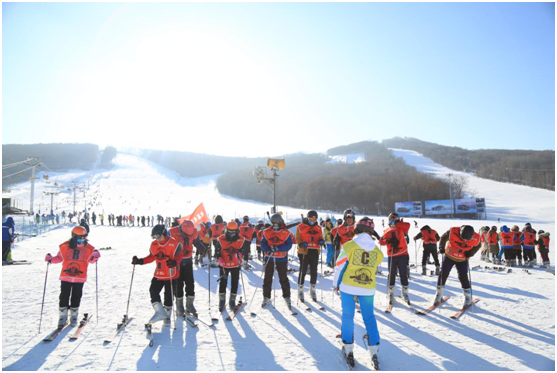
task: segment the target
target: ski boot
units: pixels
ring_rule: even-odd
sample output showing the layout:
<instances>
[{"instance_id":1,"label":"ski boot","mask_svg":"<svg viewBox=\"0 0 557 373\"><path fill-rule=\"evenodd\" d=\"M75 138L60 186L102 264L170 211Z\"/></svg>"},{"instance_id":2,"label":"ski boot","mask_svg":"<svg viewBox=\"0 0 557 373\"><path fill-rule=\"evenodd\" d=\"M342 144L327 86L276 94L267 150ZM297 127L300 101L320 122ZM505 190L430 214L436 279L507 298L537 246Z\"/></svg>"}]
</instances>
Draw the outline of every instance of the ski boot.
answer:
<instances>
[{"instance_id":1,"label":"ski boot","mask_svg":"<svg viewBox=\"0 0 557 373\"><path fill-rule=\"evenodd\" d=\"M388 300L390 304L394 304L395 297L394 290L395 287L393 286L388 286L387 295Z\"/></svg>"},{"instance_id":2,"label":"ski boot","mask_svg":"<svg viewBox=\"0 0 557 373\"><path fill-rule=\"evenodd\" d=\"M422 273L421 273L424 277L427 273L427 267L428 266L424 265L422 267Z\"/></svg>"},{"instance_id":3,"label":"ski boot","mask_svg":"<svg viewBox=\"0 0 557 373\"><path fill-rule=\"evenodd\" d=\"M199 255L196 255L194 260L194 264L197 265L199 265Z\"/></svg>"},{"instance_id":4,"label":"ski boot","mask_svg":"<svg viewBox=\"0 0 557 373\"><path fill-rule=\"evenodd\" d=\"M78 323L78 314L79 308L71 308L70 311L71 316L70 317L70 326L76 326Z\"/></svg>"},{"instance_id":5,"label":"ski boot","mask_svg":"<svg viewBox=\"0 0 557 373\"><path fill-rule=\"evenodd\" d=\"M408 293L409 287L407 286L402 286L402 297L405 302L409 304L410 304L409 296Z\"/></svg>"},{"instance_id":6,"label":"ski boot","mask_svg":"<svg viewBox=\"0 0 557 373\"><path fill-rule=\"evenodd\" d=\"M163 326L170 326L171 322L172 307L166 306L164 306L164 310L166 315L164 319L163 320Z\"/></svg>"},{"instance_id":7,"label":"ski boot","mask_svg":"<svg viewBox=\"0 0 557 373\"><path fill-rule=\"evenodd\" d=\"M284 299L286 303L288 308L291 309L291 298L289 297L285 297Z\"/></svg>"},{"instance_id":8,"label":"ski boot","mask_svg":"<svg viewBox=\"0 0 557 373\"><path fill-rule=\"evenodd\" d=\"M523 266L522 259L518 259L518 266L522 267Z\"/></svg>"},{"instance_id":9,"label":"ski boot","mask_svg":"<svg viewBox=\"0 0 557 373\"><path fill-rule=\"evenodd\" d=\"M236 296L238 295L230 293L230 296L229 301L229 305L230 309L234 310L236 307Z\"/></svg>"},{"instance_id":10,"label":"ski boot","mask_svg":"<svg viewBox=\"0 0 557 373\"><path fill-rule=\"evenodd\" d=\"M316 288L316 284L310 284L310 295L313 301L316 302L317 302Z\"/></svg>"},{"instance_id":11,"label":"ski boot","mask_svg":"<svg viewBox=\"0 0 557 373\"><path fill-rule=\"evenodd\" d=\"M299 284L298 287L298 297L299 301L303 303L305 302L304 295L304 286L303 284Z\"/></svg>"},{"instance_id":12,"label":"ski boot","mask_svg":"<svg viewBox=\"0 0 557 373\"><path fill-rule=\"evenodd\" d=\"M349 344L345 343L342 347L342 351L344 354L346 358L347 363L352 367L356 366L355 365L354 357L353 353L354 349L354 344Z\"/></svg>"},{"instance_id":13,"label":"ski boot","mask_svg":"<svg viewBox=\"0 0 557 373\"><path fill-rule=\"evenodd\" d=\"M179 298L176 298L176 314L180 316L185 316L185 312L183 300L183 297Z\"/></svg>"},{"instance_id":14,"label":"ski boot","mask_svg":"<svg viewBox=\"0 0 557 373\"><path fill-rule=\"evenodd\" d=\"M219 311L222 312L224 310L226 301L226 293L219 293Z\"/></svg>"},{"instance_id":15,"label":"ski boot","mask_svg":"<svg viewBox=\"0 0 557 373\"><path fill-rule=\"evenodd\" d=\"M195 296L187 296L186 299L186 311L196 317L197 317L197 311L193 304L194 302Z\"/></svg>"},{"instance_id":16,"label":"ski boot","mask_svg":"<svg viewBox=\"0 0 557 373\"><path fill-rule=\"evenodd\" d=\"M437 277L440 273L440 267L441 266L437 265L435 270L435 274Z\"/></svg>"},{"instance_id":17,"label":"ski boot","mask_svg":"<svg viewBox=\"0 0 557 373\"><path fill-rule=\"evenodd\" d=\"M59 316L58 327L62 327L63 326L67 323L68 315L68 308L66 307L60 307L59 310Z\"/></svg>"},{"instance_id":18,"label":"ski boot","mask_svg":"<svg viewBox=\"0 0 557 373\"><path fill-rule=\"evenodd\" d=\"M472 303L472 298L471 289L463 289L464 297L465 297L464 302L463 308L464 308L468 306Z\"/></svg>"},{"instance_id":19,"label":"ski boot","mask_svg":"<svg viewBox=\"0 0 557 373\"><path fill-rule=\"evenodd\" d=\"M364 337L366 340L365 346L366 344L368 352L370 355L371 361L373 365L374 370L378 371L379 369L379 364L377 355L379 347L379 343L373 346L370 345L369 340L369 336L366 334Z\"/></svg>"},{"instance_id":20,"label":"ski boot","mask_svg":"<svg viewBox=\"0 0 557 373\"><path fill-rule=\"evenodd\" d=\"M155 311L155 313L149 321L150 324L160 321L164 320L168 316L165 311L163 305L159 302L153 302L152 305Z\"/></svg>"},{"instance_id":21,"label":"ski boot","mask_svg":"<svg viewBox=\"0 0 557 373\"><path fill-rule=\"evenodd\" d=\"M437 287L436 296L434 302L435 305L439 304L442 300L443 298L444 286L442 285L438 285Z\"/></svg>"},{"instance_id":22,"label":"ski boot","mask_svg":"<svg viewBox=\"0 0 557 373\"><path fill-rule=\"evenodd\" d=\"M263 308L272 303L272 302L270 298L264 297L261 307Z\"/></svg>"}]
</instances>

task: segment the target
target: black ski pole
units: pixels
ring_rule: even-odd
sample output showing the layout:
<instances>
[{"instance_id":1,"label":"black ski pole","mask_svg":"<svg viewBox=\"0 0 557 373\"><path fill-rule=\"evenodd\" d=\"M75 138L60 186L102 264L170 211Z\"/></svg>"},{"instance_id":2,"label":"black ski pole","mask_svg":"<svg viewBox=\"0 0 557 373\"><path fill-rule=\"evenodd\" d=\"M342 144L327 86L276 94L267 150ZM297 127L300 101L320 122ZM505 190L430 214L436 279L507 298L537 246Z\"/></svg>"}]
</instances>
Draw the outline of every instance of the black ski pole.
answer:
<instances>
[{"instance_id":1,"label":"black ski pole","mask_svg":"<svg viewBox=\"0 0 557 373\"><path fill-rule=\"evenodd\" d=\"M42 302L40 319L39 328L39 335L41 330L42 319L44 304L45 296L46 292L47 278L48 274L48 270L50 263L50 261L47 262L47 267L45 277L45 282L44 286Z\"/></svg>"}]
</instances>

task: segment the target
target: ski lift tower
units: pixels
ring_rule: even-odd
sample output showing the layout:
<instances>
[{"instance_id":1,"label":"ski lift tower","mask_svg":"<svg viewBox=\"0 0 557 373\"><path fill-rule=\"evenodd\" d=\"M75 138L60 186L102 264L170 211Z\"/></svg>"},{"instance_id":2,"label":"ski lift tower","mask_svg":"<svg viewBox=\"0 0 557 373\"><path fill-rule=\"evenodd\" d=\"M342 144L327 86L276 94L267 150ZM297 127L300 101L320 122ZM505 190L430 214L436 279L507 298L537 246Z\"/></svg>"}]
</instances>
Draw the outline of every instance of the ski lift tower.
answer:
<instances>
[{"instance_id":1,"label":"ski lift tower","mask_svg":"<svg viewBox=\"0 0 557 373\"><path fill-rule=\"evenodd\" d=\"M50 214L53 215L53 200L54 196L56 196L60 194L60 193L59 189L57 185L53 185L55 186L47 186L48 190L42 192L46 195L50 195L51 199L50 210Z\"/></svg>"},{"instance_id":2,"label":"ski lift tower","mask_svg":"<svg viewBox=\"0 0 557 373\"><path fill-rule=\"evenodd\" d=\"M264 167L257 166L253 173L256 177L259 184L264 183L268 185L272 188L273 192L273 208L272 212L275 213L277 212L276 203L276 189L278 174L278 169L283 170L285 165L285 159L276 159L268 158L267 163L267 168ZM272 173L272 177L267 176L267 169L268 167Z\"/></svg>"}]
</instances>

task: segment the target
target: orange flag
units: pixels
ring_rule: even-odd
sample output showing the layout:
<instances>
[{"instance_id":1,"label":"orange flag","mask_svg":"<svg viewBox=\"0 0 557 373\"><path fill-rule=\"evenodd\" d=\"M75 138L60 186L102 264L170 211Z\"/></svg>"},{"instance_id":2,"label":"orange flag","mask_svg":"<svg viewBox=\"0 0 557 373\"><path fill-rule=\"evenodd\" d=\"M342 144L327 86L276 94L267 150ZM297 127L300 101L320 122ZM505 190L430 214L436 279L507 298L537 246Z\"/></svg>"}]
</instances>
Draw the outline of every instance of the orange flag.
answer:
<instances>
[{"instance_id":1,"label":"orange flag","mask_svg":"<svg viewBox=\"0 0 557 373\"><path fill-rule=\"evenodd\" d=\"M177 220L180 225L184 220L191 220L194 224L196 228L201 222L209 223L208 222L210 221L205 210L203 203L197 206L197 207L191 215L185 216Z\"/></svg>"}]
</instances>

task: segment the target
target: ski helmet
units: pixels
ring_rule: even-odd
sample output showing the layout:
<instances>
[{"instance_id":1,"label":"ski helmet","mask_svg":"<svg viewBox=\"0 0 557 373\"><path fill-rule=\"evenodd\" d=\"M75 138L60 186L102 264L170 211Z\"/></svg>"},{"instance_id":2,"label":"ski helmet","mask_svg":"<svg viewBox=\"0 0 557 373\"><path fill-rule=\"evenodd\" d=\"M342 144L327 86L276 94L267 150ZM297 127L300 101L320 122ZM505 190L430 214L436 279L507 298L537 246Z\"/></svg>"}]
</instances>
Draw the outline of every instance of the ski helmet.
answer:
<instances>
[{"instance_id":1,"label":"ski helmet","mask_svg":"<svg viewBox=\"0 0 557 373\"><path fill-rule=\"evenodd\" d=\"M497 231L497 227L496 226L492 226L491 229L491 230L496 231Z\"/></svg>"},{"instance_id":2,"label":"ski helmet","mask_svg":"<svg viewBox=\"0 0 557 373\"><path fill-rule=\"evenodd\" d=\"M245 222L249 222L249 216L245 215L243 218L244 223Z\"/></svg>"},{"instance_id":3,"label":"ski helmet","mask_svg":"<svg viewBox=\"0 0 557 373\"><path fill-rule=\"evenodd\" d=\"M546 232L543 230L539 230L538 233L540 235Z\"/></svg>"},{"instance_id":4,"label":"ski helmet","mask_svg":"<svg viewBox=\"0 0 557 373\"><path fill-rule=\"evenodd\" d=\"M152 229L151 236L153 239L156 239L160 237L161 236L166 236L167 234L167 230L165 226L161 224L157 224L159 225L155 225Z\"/></svg>"},{"instance_id":5,"label":"ski helmet","mask_svg":"<svg viewBox=\"0 0 557 373\"><path fill-rule=\"evenodd\" d=\"M264 223L264 221L262 220L258 220L258 225L263 225Z\"/></svg>"},{"instance_id":6,"label":"ski helmet","mask_svg":"<svg viewBox=\"0 0 557 373\"><path fill-rule=\"evenodd\" d=\"M223 219L221 215L217 215L215 218L215 223L217 224L221 224L223 223Z\"/></svg>"},{"instance_id":7,"label":"ski helmet","mask_svg":"<svg viewBox=\"0 0 557 373\"><path fill-rule=\"evenodd\" d=\"M284 221L281 215L277 213L276 213L271 216L271 223L273 227L273 229L278 230L282 229L284 226Z\"/></svg>"},{"instance_id":8,"label":"ski helmet","mask_svg":"<svg viewBox=\"0 0 557 373\"><path fill-rule=\"evenodd\" d=\"M233 221L227 224L225 233L226 237L230 238L234 238L238 236L239 234L239 230L237 222Z\"/></svg>"},{"instance_id":9,"label":"ski helmet","mask_svg":"<svg viewBox=\"0 0 557 373\"><path fill-rule=\"evenodd\" d=\"M373 220L367 217L364 217L358 221L354 230L354 233L358 234L360 233L364 233L373 234L374 230L374 224Z\"/></svg>"},{"instance_id":10,"label":"ski helmet","mask_svg":"<svg viewBox=\"0 0 557 373\"><path fill-rule=\"evenodd\" d=\"M343 224L343 219L338 219L337 222L337 226L339 226Z\"/></svg>"},{"instance_id":11,"label":"ski helmet","mask_svg":"<svg viewBox=\"0 0 557 373\"><path fill-rule=\"evenodd\" d=\"M349 209L345 210L343 216L345 222L347 218L350 218L355 219L355 214L352 209Z\"/></svg>"},{"instance_id":12,"label":"ski helmet","mask_svg":"<svg viewBox=\"0 0 557 373\"><path fill-rule=\"evenodd\" d=\"M467 225L463 225L460 229L460 237L465 240L467 241L472 239L474 234L474 228L471 226Z\"/></svg>"},{"instance_id":13,"label":"ski helmet","mask_svg":"<svg viewBox=\"0 0 557 373\"><path fill-rule=\"evenodd\" d=\"M180 225L180 230L183 235L187 235L189 236L193 235L196 230L194 225L192 221L190 220L184 220Z\"/></svg>"},{"instance_id":14,"label":"ski helmet","mask_svg":"<svg viewBox=\"0 0 557 373\"><path fill-rule=\"evenodd\" d=\"M524 227L526 229L531 229L532 228L530 223L526 223Z\"/></svg>"},{"instance_id":15,"label":"ski helmet","mask_svg":"<svg viewBox=\"0 0 557 373\"><path fill-rule=\"evenodd\" d=\"M307 214L307 223L310 225L315 225L317 221L318 215L316 211L312 210L310 210Z\"/></svg>"},{"instance_id":16,"label":"ski helmet","mask_svg":"<svg viewBox=\"0 0 557 373\"><path fill-rule=\"evenodd\" d=\"M73 228L71 232L72 237L84 238L85 237L88 235L87 231L84 227L80 226L77 226Z\"/></svg>"}]
</instances>

